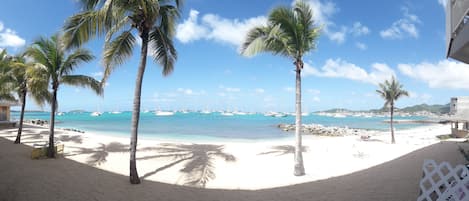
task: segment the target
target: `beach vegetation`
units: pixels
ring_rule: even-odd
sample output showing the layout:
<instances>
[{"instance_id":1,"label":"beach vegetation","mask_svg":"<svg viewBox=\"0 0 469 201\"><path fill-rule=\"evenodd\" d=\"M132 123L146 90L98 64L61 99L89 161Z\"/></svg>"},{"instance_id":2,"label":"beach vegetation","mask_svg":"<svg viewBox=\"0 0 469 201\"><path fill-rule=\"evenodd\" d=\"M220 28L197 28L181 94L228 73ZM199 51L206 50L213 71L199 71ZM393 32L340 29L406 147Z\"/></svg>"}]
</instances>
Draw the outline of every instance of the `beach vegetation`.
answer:
<instances>
[{"instance_id":1,"label":"beach vegetation","mask_svg":"<svg viewBox=\"0 0 469 201\"><path fill-rule=\"evenodd\" d=\"M21 137L23 128L23 124L26 102L26 96L28 95L38 105L42 107L50 100L50 94L47 88L47 79L41 75L34 75L33 70L34 62L26 56L25 52L21 52L14 56L8 56L5 49L0 54L0 71L2 72L0 75L0 84L2 87L2 92L0 92L3 96L5 100L15 101L19 101L21 107L20 114L20 118L18 126L17 135L14 143L17 144L21 143Z\"/></svg>"},{"instance_id":2,"label":"beach vegetation","mask_svg":"<svg viewBox=\"0 0 469 201\"><path fill-rule=\"evenodd\" d=\"M393 123L394 123L393 119L395 107L395 102L402 97L407 96L409 96L409 93L405 90L404 89L403 85L398 82L394 76L393 76L391 80L385 80L383 83L379 83L379 89L375 91L385 100L384 106L385 108L389 108L390 114L390 120L391 140L392 144L395 144L395 140Z\"/></svg>"},{"instance_id":3,"label":"beach vegetation","mask_svg":"<svg viewBox=\"0 0 469 201\"><path fill-rule=\"evenodd\" d=\"M140 46L140 55L134 92L131 125L130 168L130 183L137 184L140 182L136 166L136 156L141 99L142 83L147 61L147 55L150 55L156 63L161 64L163 77L173 72L175 62L177 58L177 53L172 40L175 33L176 20L180 17L180 8L183 0L149 0L133 1L111 0L80 0L83 7L81 12L70 17L65 23L64 30L68 46L78 47L96 36L105 36L105 41L103 57L104 71L102 83L105 83L110 74L119 66L132 56L132 53L135 46Z\"/></svg>"},{"instance_id":4,"label":"beach vegetation","mask_svg":"<svg viewBox=\"0 0 469 201\"><path fill-rule=\"evenodd\" d=\"M267 25L254 27L249 31L241 48L241 53L245 56L250 57L262 52L270 52L275 55L279 55L292 59L295 66L296 80L296 105L295 107L296 113L295 126L296 124L295 134L296 138L294 159L294 176L301 176L305 174L301 149L302 145L301 132L301 72L304 65L303 60L303 56L312 50L316 48L316 43L320 33L320 28L315 23L312 10L308 4L302 1L297 1L292 8L284 6L276 7L269 13Z\"/></svg>"},{"instance_id":5,"label":"beach vegetation","mask_svg":"<svg viewBox=\"0 0 469 201\"><path fill-rule=\"evenodd\" d=\"M26 51L27 56L32 58L35 62L33 70L31 72L33 77L37 77L46 78L47 82L50 86L51 91L50 102L51 109L49 125L49 142L47 154L49 158L55 158L54 139L55 116L58 108L57 95L60 86L64 84L67 85L85 87L92 89L97 94L102 94L102 86L100 82L89 76L83 75L76 75L72 74L81 64L91 61L94 57L89 50L80 48L68 48L64 45L62 36L58 34L49 38L45 37L41 37L33 42L33 43Z\"/></svg>"}]
</instances>

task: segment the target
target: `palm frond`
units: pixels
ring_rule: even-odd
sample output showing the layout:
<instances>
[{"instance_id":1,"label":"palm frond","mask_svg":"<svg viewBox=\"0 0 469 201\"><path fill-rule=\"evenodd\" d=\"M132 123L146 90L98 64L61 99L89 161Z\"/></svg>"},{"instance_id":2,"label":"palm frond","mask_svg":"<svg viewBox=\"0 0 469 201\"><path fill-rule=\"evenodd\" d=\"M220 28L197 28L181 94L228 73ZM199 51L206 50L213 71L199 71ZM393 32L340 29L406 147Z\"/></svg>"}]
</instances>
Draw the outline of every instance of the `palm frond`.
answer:
<instances>
[{"instance_id":1,"label":"palm frond","mask_svg":"<svg viewBox=\"0 0 469 201\"><path fill-rule=\"evenodd\" d=\"M246 39L242 46L240 51L242 55L250 57L266 50L266 42L265 42L268 35L266 31L267 27L255 27L248 32Z\"/></svg>"},{"instance_id":2,"label":"palm frond","mask_svg":"<svg viewBox=\"0 0 469 201\"><path fill-rule=\"evenodd\" d=\"M101 0L80 0L81 5L84 10L91 10L95 9L95 8L98 4L99 2L100 4Z\"/></svg>"},{"instance_id":3,"label":"palm frond","mask_svg":"<svg viewBox=\"0 0 469 201\"><path fill-rule=\"evenodd\" d=\"M102 35L105 31L105 16L102 11L89 10L91 11L86 11L75 15L67 19L63 28L64 32L64 40L66 48L75 47L79 47L86 42L93 38L97 35Z\"/></svg>"},{"instance_id":4,"label":"palm frond","mask_svg":"<svg viewBox=\"0 0 469 201\"><path fill-rule=\"evenodd\" d=\"M105 49L103 57L104 69L105 67L103 78L103 84L107 78L116 67L124 63L126 59L132 56L133 48L136 40L133 35L131 29L123 32L116 38L105 46Z\"/></svg>"},{"instance_id":5,"label":"palm frond","mask_svg":"<svg viewBox=\"0 0 469 201\"><path fill-rule=\"evenodd\" d=\"M171 5L165 5L160 7L159 14L161 18L160 26L159 26L163 33L166 33L169 38L172 38L175 34L176 20L180 17L180 13L178 9L175 7Z\"/></svg>"},{"instance_id":6,"label":"palm frond","mask_svg":"<svg viewBox=\"0 0 469 201\"><path fill-rule=\"evenodd\" d=\"M315 48L317 38L319 37L320 29L314 25L312 10L306 3L301 2L297 2L292 9L284 6L275 8L269 13L267 26L263 27L256 27L251 29L248 33L241 49L241 53L245 56L252 56L261 52L269 52L291 58L294 60L301 60L302 56L309 51Z\"/></svg>"},{"instance_id":7,"label":"palm frond","mask_svg":"<svg viewBox=\"0 0 469 201\"><path fill-rule=\"evenodd\" d=\"M162 32L162 30L157 28L153 30L150 34L150 48L151 54L155 62L157 62L161 65L163 69L162 73L164 76L168 75L172 72L174 68L174 64L177 58L177 53L172 41L166 33Z\"/></svg>"},{"instance_id":8,"label":"palm frond","mask_svg":"<svg viewBox=\"0 0 469 201\"><path fill-rule=\"evenodd\" d=\"M66 57L64 62L63 63L60 74L63 75L67 75L73 72L74 68L83 63L87 63L95 58L92 54L91 51L84 49L76 49Z\"/></svg>"},{"instance_id":9,"label":"palm frond","mask_svg":"<svg viewBox=\"0 0 469 201\"><path fill-rule=\"evenodd\" d=\"M61 82L68 85L84 87L92 89L96 94L101 95L103 91L102 87L100 82L93 78L88 76L82 75L64 75L66 76L62 76Z\"/></svg>"}]
</instances>

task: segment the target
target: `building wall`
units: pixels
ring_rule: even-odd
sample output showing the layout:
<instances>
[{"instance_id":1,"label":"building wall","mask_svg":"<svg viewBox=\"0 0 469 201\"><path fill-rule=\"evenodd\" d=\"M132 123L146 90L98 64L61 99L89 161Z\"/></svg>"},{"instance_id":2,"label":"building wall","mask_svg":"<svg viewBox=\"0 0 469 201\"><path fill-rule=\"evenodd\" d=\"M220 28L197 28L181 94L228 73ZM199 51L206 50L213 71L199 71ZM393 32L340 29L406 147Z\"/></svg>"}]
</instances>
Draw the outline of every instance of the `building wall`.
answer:
<instances>
[{"instance_id":1,"label":"building wall","mask_svg":"<svg viewBox=\"0 0 469 201\"><path fill-rule=\"evenodd\" d=\"M469 97L452 97L450 103L450 114L454 115L455 114L462 111L469 111Z\"/></svg>"},{"instance_id":2,"label":"building wall","mask_svg":"<svg viewBox=\"0 0 469 201\"><path fill-rule=\"evenodd\" d=\"M9 121L10 119L10 107L6 106L0 106L0 121Z\"/></svg>"}]
</instances>

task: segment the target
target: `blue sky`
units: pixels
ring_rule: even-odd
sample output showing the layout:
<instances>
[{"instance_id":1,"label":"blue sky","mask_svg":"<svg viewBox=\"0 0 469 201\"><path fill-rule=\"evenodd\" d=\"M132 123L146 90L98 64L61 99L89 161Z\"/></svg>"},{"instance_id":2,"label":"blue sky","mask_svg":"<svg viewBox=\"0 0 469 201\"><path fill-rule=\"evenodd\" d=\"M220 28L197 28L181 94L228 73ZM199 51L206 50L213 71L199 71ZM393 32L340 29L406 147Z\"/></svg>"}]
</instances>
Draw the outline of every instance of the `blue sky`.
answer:
<instances>
[{"instance_id":1,"label":"blue sky","mask_svg":"<svg viewBox=\"0 0 469 201\"><path fill-rule=\"evenodd\" d=\"M376 94L377 84L394 74L412 95L397 102L398 107L422 103L435 104L444 104L449 102L450 97L467 95L469 88L469 65L445 59L445 15L442 0L402 1L386 1L308 0L313 9L316 23L324 28L317 44L317 49L303 57L306 64L303 73L303 109L308 112L333 108L370 109L382 107L383 102ZM265 53L251 58L240 56L238 49L246 32L251 27L265 23L269 10L280 5L291 5L293 0L256 1L238 0L185 0L182 17L178 23L178 33L174 41L179 54L174 73L167 77L162 77L160 67L149 60L144 80L142 98L142 109L220 109L254 111L294 111L294 77L292 61L286 58ZM66 18L79 10L75 0L51 0L47 1L25 0L5 0L0 8L0 47L13 54L23 49L40 36L49 36L60 30ZM112 74L103 97L94 96L89 89L61 86L59 93L59 110L66 111L75 109L96 110L130 110L132 102L138 56L137 50L133 57ZM85 45L98 57L92 62L84 65L75 73L93 76L99 79L102 74L99 57L102 53L102 37ZM29 104L27 109L39 109L35 104Z\"/></svg>"}]
</instances>

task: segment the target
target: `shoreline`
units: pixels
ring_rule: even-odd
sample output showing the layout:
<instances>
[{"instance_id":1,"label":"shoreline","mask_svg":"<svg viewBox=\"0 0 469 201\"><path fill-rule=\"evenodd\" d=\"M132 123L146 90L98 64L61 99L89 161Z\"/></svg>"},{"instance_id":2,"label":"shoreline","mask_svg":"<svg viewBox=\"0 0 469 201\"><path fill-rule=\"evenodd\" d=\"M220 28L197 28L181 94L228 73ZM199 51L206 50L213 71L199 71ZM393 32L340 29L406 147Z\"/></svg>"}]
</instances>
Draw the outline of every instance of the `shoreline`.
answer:
<instances>
[{"instance_id":1,"label":"shoreline","mask_svg":"<svg viewBox=\"0 0 469 201\"><path fill-rule=\"evenodd\" d=\"M450 133L449 127L444 125L432 125L408 130L397 130L396 135L397 144L389 144L390 139L389 132L378 132L365 141L360 139L360 135L355 135L339 137L303 136L303 144L307 150L303 155L307 175L300 177L293 176L293 137L275 140L235 141L201 141L152 139L138 138L137 167L141 177L145 180L149 180L172 184L219 189L242 189L253 190L285 186L326 179L348 174L369 168L389 161L414 151L439 142L435 136ZM104 170L123 175L128 175L128 146L130 141L128 137L108 136L92 132L81 133L57 129L55 137L65 145L65 157ZM22 144L31 145L40 141L47 141L48 132L46 127L29 128L25 129L22 139ZM14 128L9 130L0 130L0 136L13 141L16 133ZM201 175L200 168L209 170L210 175ZM203 182L191 183L192 179Z\"/></svg>"}]
</instances>

